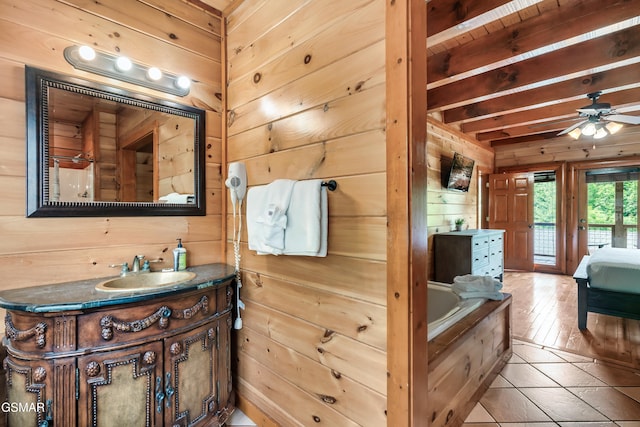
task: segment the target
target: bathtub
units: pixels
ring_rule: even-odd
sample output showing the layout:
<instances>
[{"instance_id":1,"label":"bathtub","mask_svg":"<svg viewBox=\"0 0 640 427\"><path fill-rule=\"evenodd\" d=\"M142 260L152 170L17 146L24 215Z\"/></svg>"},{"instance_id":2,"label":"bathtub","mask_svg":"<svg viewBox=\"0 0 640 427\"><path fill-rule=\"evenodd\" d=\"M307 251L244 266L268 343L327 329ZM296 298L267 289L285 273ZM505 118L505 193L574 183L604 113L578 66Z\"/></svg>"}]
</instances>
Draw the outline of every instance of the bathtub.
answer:
<instances>
[{"instance_id":1,"label":"bathtub","mask_svg":"<svg viewBox=\"0 0 640 427\"><path fill-rule=\"evenodd\" d=\"M451 285L437 282L428 282L428 341L430 341L454 324L483 304L487 300L482 298L466 299L460 299L451 289Z\"/></svg>"},{"instance_id":2,"label":"bathtub","mask_svg":"<svg viewBox=\"0 0 640 427\"><path fill-rule=\"evenodd\" d=\"M511 323L511 295L506 293L503 300L498 301L478 299L459 299L450 289L450 285L439 283L429 282L428 287L429 296L428 305L428 343L427 370L428 394L427 405L431 427L449 427L462 425L473 408L508 361L512 354Z\"/></svg>"}]
</instances>

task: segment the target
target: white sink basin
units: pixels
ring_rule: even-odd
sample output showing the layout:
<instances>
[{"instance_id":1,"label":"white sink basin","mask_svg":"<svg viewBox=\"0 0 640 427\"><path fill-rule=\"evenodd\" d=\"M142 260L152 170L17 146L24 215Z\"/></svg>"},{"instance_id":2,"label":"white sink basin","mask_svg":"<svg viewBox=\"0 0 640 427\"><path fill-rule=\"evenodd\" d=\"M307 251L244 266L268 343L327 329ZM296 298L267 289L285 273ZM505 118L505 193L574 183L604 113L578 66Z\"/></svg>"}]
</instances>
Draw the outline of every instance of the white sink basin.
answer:
<instances>
[{"instance_id":1,"label":"white sink basin","mask_svg":"<svg viewBox=\"0 0 640 427\"><path fill-rule=\"evenodd\" d=\"M138 273L132 274L122 277L115 278L99 283L95 288L100 291L113 292L138 291L143 290L151 290L171 286L188 281L196 277L196 273L187 271L174 271L170 272L160 272Z\"/></svg>"}]
</instances>

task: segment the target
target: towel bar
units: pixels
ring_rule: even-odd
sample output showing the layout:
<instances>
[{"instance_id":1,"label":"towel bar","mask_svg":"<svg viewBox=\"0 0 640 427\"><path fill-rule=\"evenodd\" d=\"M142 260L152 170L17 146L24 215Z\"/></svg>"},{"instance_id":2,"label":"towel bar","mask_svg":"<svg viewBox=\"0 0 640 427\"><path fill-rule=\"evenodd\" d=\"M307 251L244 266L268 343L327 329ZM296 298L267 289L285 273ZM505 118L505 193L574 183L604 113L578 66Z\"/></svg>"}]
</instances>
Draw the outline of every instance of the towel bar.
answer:
<instances>
[{"instance_id":1,"label":"towel bar","mask_svg":"<svg viewBox=\"0 0 640 427\"><path fill-rule=\"evenodd\" d=\"M335 180L331 180L326 182L322 181L321 186L325 186L330 191L334 191L337 187L337 183Z\"/></svg>"}]
</instances>

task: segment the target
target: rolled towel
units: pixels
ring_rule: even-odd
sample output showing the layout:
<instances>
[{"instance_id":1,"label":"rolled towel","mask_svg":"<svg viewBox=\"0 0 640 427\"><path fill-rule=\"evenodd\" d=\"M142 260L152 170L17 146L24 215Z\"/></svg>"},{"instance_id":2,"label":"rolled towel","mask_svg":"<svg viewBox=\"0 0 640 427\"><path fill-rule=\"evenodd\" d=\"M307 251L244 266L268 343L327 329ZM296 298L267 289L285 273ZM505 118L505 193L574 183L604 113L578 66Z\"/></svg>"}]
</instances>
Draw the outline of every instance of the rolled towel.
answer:
<instances>
[{"instance_id":1,"label":"rolled towel","mask_svg":"<svg viewBox=\"0 0 640 427\"><path fill-rule=\"evenodd\" d=\"M458 276L454 277L453 289L462 292L494 292L502 289L502 283L491 276L487 275L483 276L467 274L469 275Z\"/></svg>"},{"instance_id":2,"label":"rolled towel","mask_svg":"<svg viewBox=\"0 0 640 427\"><path fill-rule=\"evenodd\" d=\"M463 299L478 298L482 298L494 300L503 300L504 296L501 292L497 291L493 292L480 291L460 292L453 289L454 293L456 293L459 297Z\"/></svg>"}]
</instances>

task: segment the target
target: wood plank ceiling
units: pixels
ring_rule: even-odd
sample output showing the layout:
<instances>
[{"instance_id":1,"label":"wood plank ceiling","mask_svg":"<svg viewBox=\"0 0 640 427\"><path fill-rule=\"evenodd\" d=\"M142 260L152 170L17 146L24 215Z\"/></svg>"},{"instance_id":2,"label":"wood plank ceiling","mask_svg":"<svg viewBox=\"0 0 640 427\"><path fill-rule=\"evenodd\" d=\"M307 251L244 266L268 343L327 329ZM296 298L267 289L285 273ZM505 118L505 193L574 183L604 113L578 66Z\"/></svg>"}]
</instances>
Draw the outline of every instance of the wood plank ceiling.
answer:
<instances>
[{"instance_id":1,"label":"wood plank ceiling","mask_svg":"<svg viewBox=\"0 0 640 427\"><path fill-rule=\"evenodd\" d=\"M640 0L427 0L427 75L428 113L485 143L495 145L555 138L558 132L581 120L575 109L591 104L585 94L602 90L601 102L609 102L618 113L640 116Z\"/></svg>"}]
</instances>

